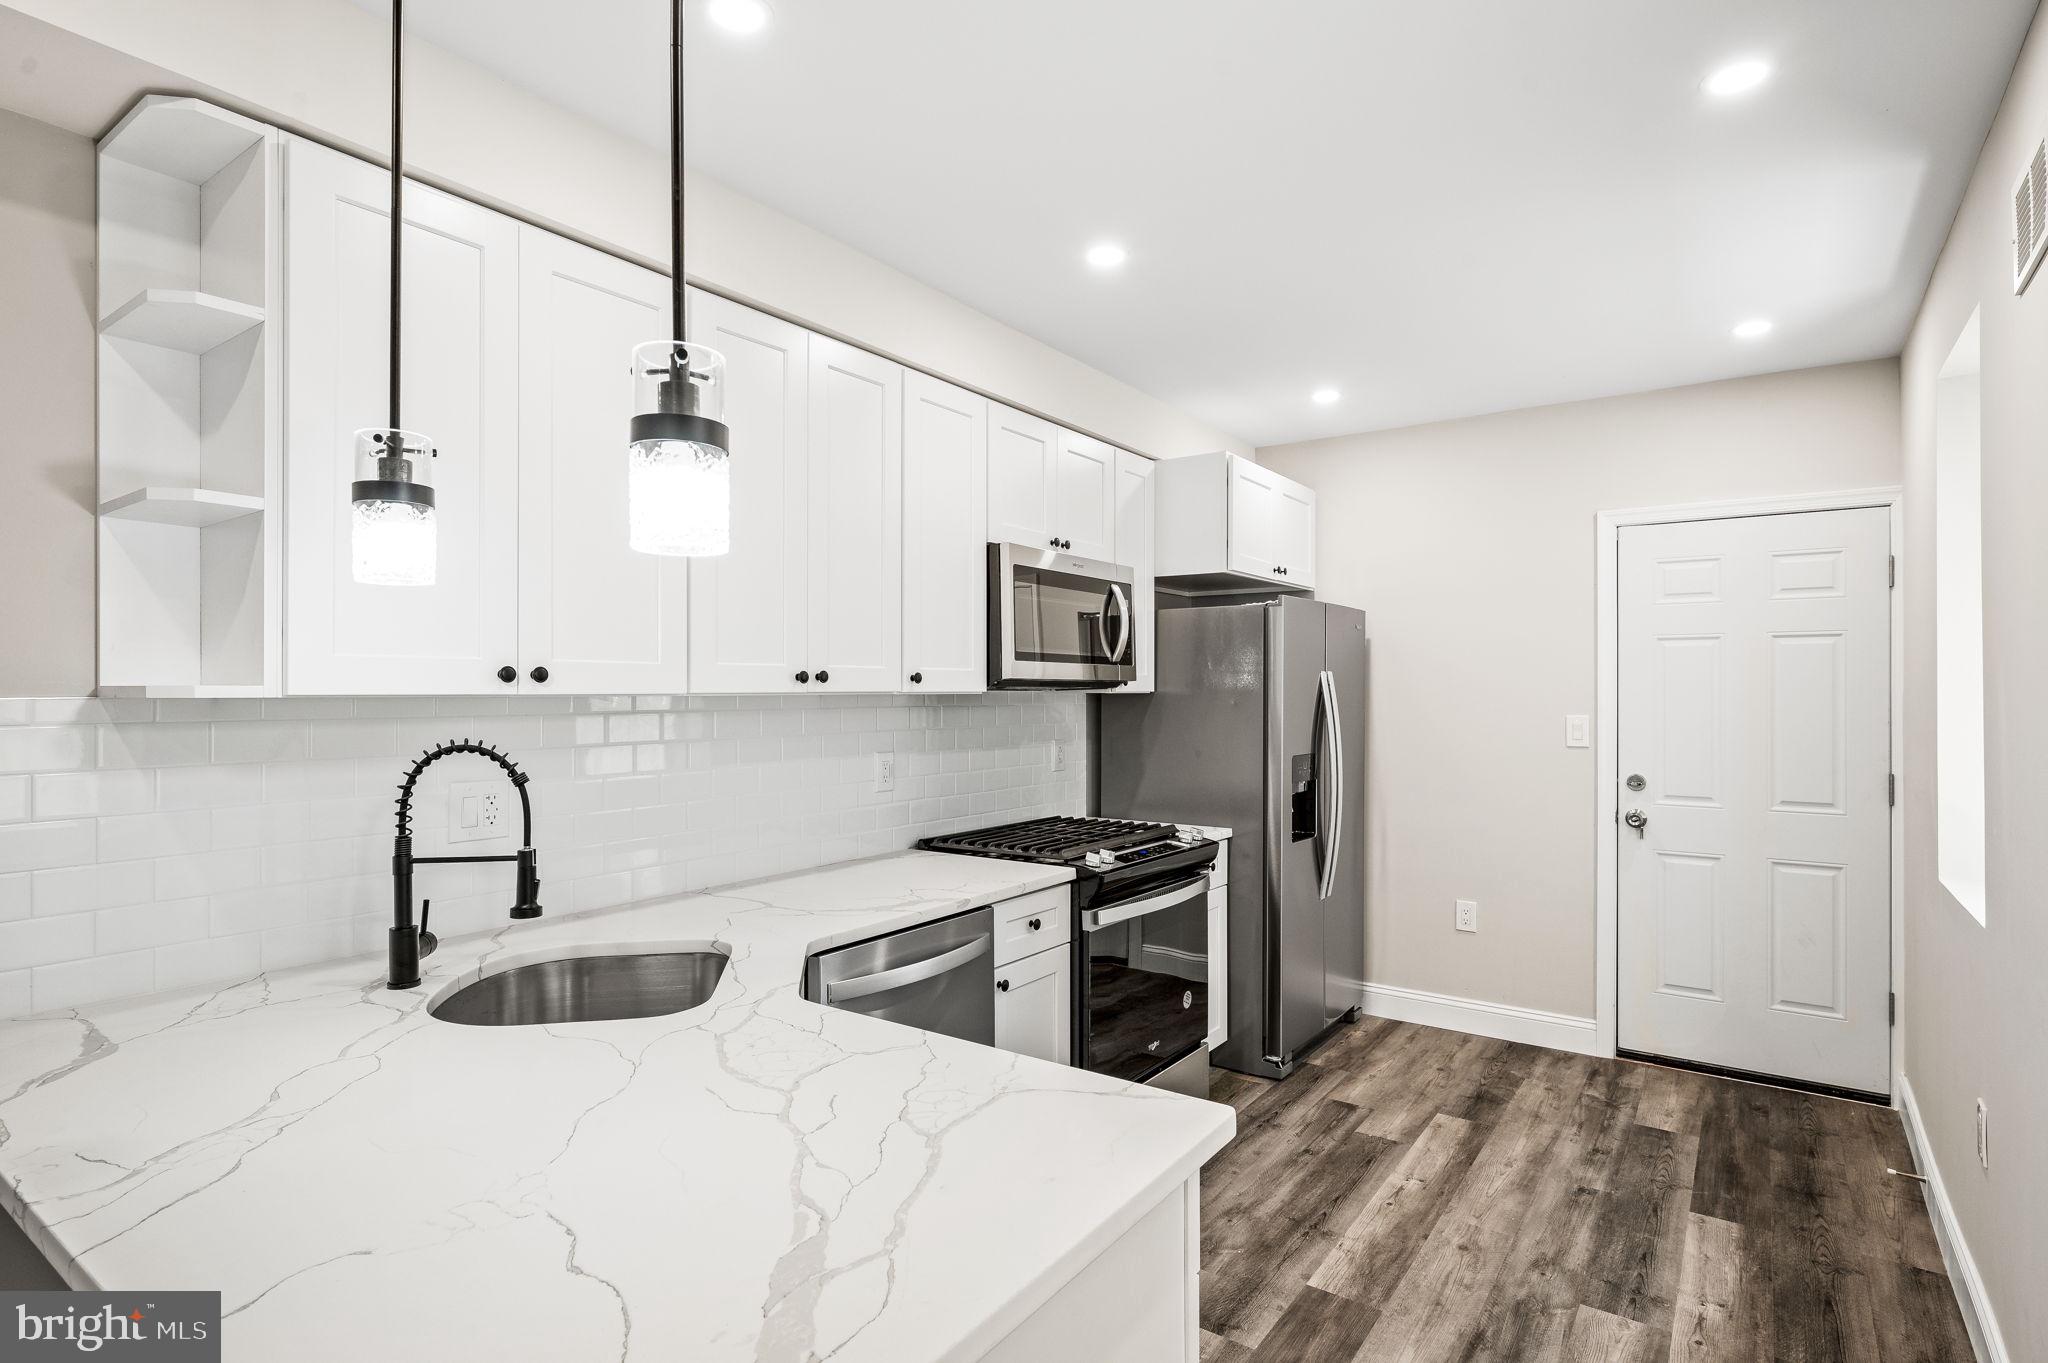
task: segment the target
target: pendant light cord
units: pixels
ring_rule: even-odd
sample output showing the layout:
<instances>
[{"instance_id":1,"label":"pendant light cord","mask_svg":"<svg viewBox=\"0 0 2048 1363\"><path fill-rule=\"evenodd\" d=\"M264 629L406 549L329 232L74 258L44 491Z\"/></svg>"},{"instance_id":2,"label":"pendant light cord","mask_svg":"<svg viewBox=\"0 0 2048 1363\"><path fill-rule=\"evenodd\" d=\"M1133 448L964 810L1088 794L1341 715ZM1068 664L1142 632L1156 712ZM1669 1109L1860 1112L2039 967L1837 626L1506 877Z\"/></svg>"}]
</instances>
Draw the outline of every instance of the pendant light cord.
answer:
<instances>
[{"instance_id":1,"label":"pendant light cord","mask_svg":"<svg viewBox=\"0 0 2048 1363\"><path fill-rule=\"evenodd\" d=\"M684 97L684 0L672 0L672 80L671 99L672 213L671 234L673 334L678 342L685 339L685 293L686 285L684 244L685 196L684 158L685 120Z\"/></svg>"},{"instance_id":2,"label":"pendant light cord","mask_svg":"<svg viewBox=\"0 0 2048 1363\"><path fill-rule=\"evenodd\" d=\"M401 429L401 255L403 226L402 205L403 160L402 141L403 66L402 61L403 0L392 0L391 121L389 284L389 428L394 431Z\"/></svg>"}]
</instances>

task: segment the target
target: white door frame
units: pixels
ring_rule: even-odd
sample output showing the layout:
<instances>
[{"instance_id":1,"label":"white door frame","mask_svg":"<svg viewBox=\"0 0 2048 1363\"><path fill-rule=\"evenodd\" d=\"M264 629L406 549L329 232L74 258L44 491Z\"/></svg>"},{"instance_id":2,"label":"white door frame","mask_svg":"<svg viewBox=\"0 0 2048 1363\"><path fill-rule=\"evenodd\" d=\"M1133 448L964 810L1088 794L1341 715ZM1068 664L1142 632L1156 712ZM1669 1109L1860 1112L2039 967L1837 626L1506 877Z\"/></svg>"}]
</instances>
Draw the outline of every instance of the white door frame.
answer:
<instances>
[{"instance_id":1,"label":"white door frame","mask_svg":"<svg viewBox=\"0 0 2048 1363\"><path fill-rule=\"evenodd\" d=\"M1883 507L1889 511L1892 551L1895 561L1903 554L1902 489L1892 486L1840 492L1603 511L1596 515L1596 565L1597 587L1595 763L1596 854L1596 1054L1615 1054L1618 1016L1618 798L1620 778L1618 744L1618 535L1622 527L1768 515ZM1903 803L1895 800L1890 812L1891 987L1903 1015ZM1899 725L1903 709L1903 594L1894 586L1890 602L1890 769L1901 787L1906 783ZM1900 1090L1902 1028L1895 1024L1890 1034L1893 1102Z\"/></svg>"}]
</instances>

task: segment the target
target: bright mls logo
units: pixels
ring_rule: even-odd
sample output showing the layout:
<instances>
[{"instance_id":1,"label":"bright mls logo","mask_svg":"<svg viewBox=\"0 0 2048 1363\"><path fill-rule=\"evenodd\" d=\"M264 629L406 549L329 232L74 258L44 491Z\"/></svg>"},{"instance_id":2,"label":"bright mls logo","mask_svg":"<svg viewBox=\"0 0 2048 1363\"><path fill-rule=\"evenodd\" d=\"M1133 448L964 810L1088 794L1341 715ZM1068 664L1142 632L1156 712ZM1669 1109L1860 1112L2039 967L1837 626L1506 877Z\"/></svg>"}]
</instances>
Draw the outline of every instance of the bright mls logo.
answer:
<instances>
[{"instance_id":1,"label":"bright mls logo","mask_svg":"<svg viewBox=\"0 0 2048 1363\"><path fill-rule=\"evenodd\" d=\"M97 1360L150 1360L154 1363L220 1363L220 1295L216 1292L103 1293L75 1292L0 1292L0 1329L11 1327L13 1347L3 1352L6 1360L47 1360L90 1356Z\"/></svg>"}]
</instances>

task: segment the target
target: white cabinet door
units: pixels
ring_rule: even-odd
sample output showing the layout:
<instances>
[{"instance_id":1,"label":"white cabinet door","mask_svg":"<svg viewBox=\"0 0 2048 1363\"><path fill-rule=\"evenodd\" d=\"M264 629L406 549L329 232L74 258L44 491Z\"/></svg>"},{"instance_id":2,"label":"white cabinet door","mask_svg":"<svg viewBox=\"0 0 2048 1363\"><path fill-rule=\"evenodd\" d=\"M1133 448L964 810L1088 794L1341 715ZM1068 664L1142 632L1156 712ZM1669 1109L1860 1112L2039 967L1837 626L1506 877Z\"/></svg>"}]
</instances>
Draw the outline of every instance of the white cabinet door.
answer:
<instances>
[{"instance_id":1,"label":"white cabinet door","mask_svg":"<svg viewBox=\"0 0 2048 1363\"><path fill-rule=\"evenodd\" d=\"M688 560L636 553L628 545L625 450L633 397L628 357L636 344L666 336L671 330L667 278L536 228L525 227L521 239L520 386L519 686L528 691L677 693L687 689Z\"/></svg>"},{"instance_id":2,"label":"white cabinet door","mask_svg":"<svg viewBox=\"0 0 2048 1363\"><path fill-rule=\"evenodd\" d=\"M1277 580L1276 568L1281 565L1277 534L1280 528L1279 495L1280 479L1273 472L1247 460L1233 457L1229 460L1229 549L1228 568L1232 572Z\"/></svg>"},{"instance_id":3,"label":"white cabinet door","mask_svg":"<svg viewBox=\"0 0 2048 1363\"><path fill-rule=\"evenodd\" d=\"M988 463L988 539L992 542L1048 547L1055 533L1051 527L1055 472L1059 459L1060 430L1051 423L992 402L989 412Z\"/></svg>"},{"instance_id":4,"label":"white cabinet door","mask_svg":"<svg viewBox=\"0 0 2048 1363\"><path fill-rule=\"evenodd\" d=\"M408 185L405 198L402 424L436 443L437 582L431 587L363 586L353 582L350 549L354 430L387 425L388 177L369 164L293 137L286 156L285 393L286 691L298 694L464 694L511 690L496 674L517 662L519 225L509 218L422 186Z\"/></svg>"},{"instance_id":5,"label":"white cabinet door","mask_svg":"<svg viewBox=\"0 0 2048 1363\"><path fill-rule=\"evenodd\" d=\"M1208 948L1207 963L1208 1043L1212 1050L1222 1045L1228 1038L1228 989L1229 973L1228 950L1228 886L1212 884L1207 897L1207 924ZM1227 856L1229 847L1225 844L1220 855Z\"/></svg>"},{"instance_id":6,"label":"white cabinet door","mask_svg":"<svg viewBox=\"0 0 2048 1363\"><path fill-rule=\"evenodd\" d=\"M1118 561L1115 539L1116 451L1101 441L1062 429L1058 434L1056 467L1052 483L1052 508L1048 535L1062 538L1061 548L1078 556L1104 561Z\"/></svg>"},{"instance_id":7,"label":"white cabinet door","mask_svg":"<svg viewBox=\"0 0 2048 1363\"><path fill-rule=\"evenodd\" d=\"M1276 490L1273 505L1275 516L1274 549L1283 584L1289 587L1305 589L1314 586L1316 542L1316 497L1313 491L1287 480L1281 480Z\"/></svg>"},{"instance_id":8,"label":"white cabinet door","mask_svg":"<svg viewBox=\"0 0 2048 1363\"><path fill-rule=\"evenodd\" d=\"M1155 505L1152 461L1127 451L1115 451L1116 501L1115 532L1115 561L1131 569L1134 575L1132 602L1137 654L1137 677L1132 685L1119 689L1119 694L1148 693L1154 690L1155 625Z\"/></svg>"},{"instance_id":9,"label":"white cabinet door","mask_svg":"<svg viewBox=\"0 0 2048 1363\"><path fill-rule=\"evenodd\" d=\"M994 1043L997 1048L1062 1064L1071 1064L1071 951L1063 947L1041 952L996 969Z\"/></svg>"},{"instance_id":10,"label":"white cabinet door","mask_svg":"<svg viewBox=\"0 0 2048 1363\"><path fill-rule=\"evenodd\" d=\"M808 333L799 327L710 294L692 290L690 338L722 352L726 365L725 421L731 431L731 550L726 556L694 560L690 574L689 689L701 693L769 693L805 690L794 675L807 669L808 628Z\"/></svg>"},{"instance_id":11,"label":"white cabinet door","mask_svg":"<svg viewBox=\"0 0 2048 1363\"><path fill-rule=\"evenodd\" d=\"M900 687L902 654L902 369L898 364L815 334L809 340L810 515L806 540L809 550L809 624L806 668L813 674L812 688L829 692L894 692Z\"/></svg>"},{"instance_id":12,"label":"white cabinet door","mask_svg":"<svg viewBox=\"0 0 2048 1363\"><path fill-rule=\"evenodd\" d=\"M988 402L983 398L913 370L904 374L904 496L903 689L908 691L978 693L986 689L987 560L983 509L987 506Z\"/></svg>"}]
</instances>

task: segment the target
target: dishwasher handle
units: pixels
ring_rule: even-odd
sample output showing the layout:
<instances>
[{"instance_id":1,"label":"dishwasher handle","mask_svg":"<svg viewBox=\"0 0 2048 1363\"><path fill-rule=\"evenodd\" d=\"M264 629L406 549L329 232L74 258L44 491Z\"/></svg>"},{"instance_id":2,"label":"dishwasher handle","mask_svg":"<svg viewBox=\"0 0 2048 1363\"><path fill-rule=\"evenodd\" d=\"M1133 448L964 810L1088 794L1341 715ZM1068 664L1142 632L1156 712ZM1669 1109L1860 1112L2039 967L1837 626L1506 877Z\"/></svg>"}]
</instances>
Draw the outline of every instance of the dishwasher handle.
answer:
<instances>
[{"instance_id":1,"label":"dishwasher handle","mask_svg":"<svg viewBox=\"0 0 2048 1363\"><path fill-rule=\"evenodd\" d=\"M824 985L822 1002L828 1006L928 981L965 965L989 953L992 940L990 934L983 934L964 945L916 962L867 975L829 982Z\"/></svg>"}]
</instances>

